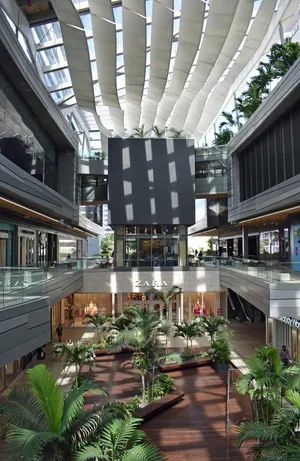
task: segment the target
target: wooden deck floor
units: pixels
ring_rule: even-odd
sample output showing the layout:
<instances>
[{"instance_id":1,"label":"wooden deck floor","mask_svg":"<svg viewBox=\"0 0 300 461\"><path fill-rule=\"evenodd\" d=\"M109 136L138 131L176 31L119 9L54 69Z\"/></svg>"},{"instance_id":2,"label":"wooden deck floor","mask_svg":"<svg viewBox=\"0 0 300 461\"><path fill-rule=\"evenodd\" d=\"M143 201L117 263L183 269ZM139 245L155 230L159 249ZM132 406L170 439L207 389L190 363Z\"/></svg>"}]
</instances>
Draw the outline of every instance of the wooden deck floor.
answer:
<instances>
[{"instance_id":1,"label":"wooden deck floor","mask_svg":"<svg viewBox=\"0 0 300 461\"><path fill-rule=\"evenodd\" d=\"M247 453L247 448L240 449L236 448L235 425L250 414L250 405L248 401L232 392L232 397L230 403L230 409L232 426L230 440L226 440L225 429L225 383L209 365L205 367L172 373L172 377L176 378L177 390L185 393L184 400L174 407L167 410L162 414L143 424L143 428L149 437L160 449L168 461L247 461L251 459ZM119 399L127 399L136 393L140 385L139 376L136 370L122 367L129 357L122 357L104 356L96 359L94 378L108 389L112 397ZM89 395L87 404L94 403L99 397Z\"/></svg>"}]
</instances>

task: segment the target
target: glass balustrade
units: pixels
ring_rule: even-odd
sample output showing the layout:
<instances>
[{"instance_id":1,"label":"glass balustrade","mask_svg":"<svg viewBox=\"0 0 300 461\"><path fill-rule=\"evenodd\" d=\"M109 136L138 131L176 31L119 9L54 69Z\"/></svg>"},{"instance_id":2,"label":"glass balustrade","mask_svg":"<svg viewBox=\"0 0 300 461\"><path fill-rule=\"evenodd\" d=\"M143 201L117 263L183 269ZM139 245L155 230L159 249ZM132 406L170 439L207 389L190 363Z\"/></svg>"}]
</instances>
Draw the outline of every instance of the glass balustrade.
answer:
<instances>
[{"instance_id":1,"label":"glass balustrade","mask_svg":"<svg viewBox=\"0 0 300 461\"><path fill-rule=\"evenodd\" d=\"M0 268L0 309L23 303L40 297L43 295L43 283L45 276L44 270L40 268L33 268L15 267L13 268Z\"/></svg>"}]
</instances>

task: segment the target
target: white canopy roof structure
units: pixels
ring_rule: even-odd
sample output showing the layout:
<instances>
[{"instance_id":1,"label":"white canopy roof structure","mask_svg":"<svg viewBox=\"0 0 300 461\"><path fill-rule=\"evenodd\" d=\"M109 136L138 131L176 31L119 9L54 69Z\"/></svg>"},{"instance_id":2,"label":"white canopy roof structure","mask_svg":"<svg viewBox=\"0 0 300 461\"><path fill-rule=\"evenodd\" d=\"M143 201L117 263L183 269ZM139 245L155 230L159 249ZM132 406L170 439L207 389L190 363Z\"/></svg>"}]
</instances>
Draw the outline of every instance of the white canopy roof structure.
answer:
<instances>
[{"instance_id":1,"label":"white canopy roof structure","mask_svg":"<svg viewBox=\"0 0 300 461\"><path fill-rule=\"evenodd\" d=\"M280 39L279 26L284 34L298 23L299 1L295 0L84 0L51 0L56 16L52 21L32 25L32 33L37 52L38 61L44 73L45 81L54 100L63 108L76 106L92 130L98 129L107 136L129 136L137 129L148 133L153 127L181 130L185 136L200 139L212 125L223 109L229 93L233 94L242 83L241 74L245 82L252 69L267 52L274 41ZM245 76L245 68L250 69Z\"/></svg>"}]
</instances>

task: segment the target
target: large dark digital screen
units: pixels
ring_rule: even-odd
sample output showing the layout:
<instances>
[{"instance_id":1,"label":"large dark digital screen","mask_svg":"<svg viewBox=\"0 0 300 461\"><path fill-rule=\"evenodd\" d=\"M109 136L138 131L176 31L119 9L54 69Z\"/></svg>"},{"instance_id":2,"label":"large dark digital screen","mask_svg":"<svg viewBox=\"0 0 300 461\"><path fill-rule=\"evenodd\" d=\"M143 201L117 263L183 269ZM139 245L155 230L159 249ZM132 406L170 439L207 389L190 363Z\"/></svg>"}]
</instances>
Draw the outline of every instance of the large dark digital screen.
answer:
<instances>
[{"instance_id":1,"label":"large dark digital screen","mask_svg":"<svg viewBox=\"0 0 300 461\"><path fill-rule=\"evenodd\" d=\"M114 225L121 224L178 224L191 225L195 220L195 166L194 141L190 139L168 139L110 138L108 144L109 158L108 167L110 224Z\"/></svg>"}]
</instances>

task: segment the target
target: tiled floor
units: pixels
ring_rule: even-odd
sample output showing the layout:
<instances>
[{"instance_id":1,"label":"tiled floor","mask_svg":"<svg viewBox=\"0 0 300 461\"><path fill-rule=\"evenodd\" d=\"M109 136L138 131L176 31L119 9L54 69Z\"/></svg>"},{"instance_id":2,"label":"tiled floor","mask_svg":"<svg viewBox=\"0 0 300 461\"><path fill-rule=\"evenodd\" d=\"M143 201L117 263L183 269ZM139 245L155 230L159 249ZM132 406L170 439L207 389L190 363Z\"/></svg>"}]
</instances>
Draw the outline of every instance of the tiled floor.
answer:
<instances>
[{"instance_id":1,"label":"tiled floor","mask_svg":"<svg viewBox=\"0 0 300 461\"><path fill-rule=\"evenodd\" d=\"M64 389L68 389L74 380L76 369L72 366L66 366L63 359L56 357L52 350L52 345L50 342L44 349L46 355L45 360L41 361L34 357L27 367L27 369L33 367L39 363L45 363L55 378ZM96 336L94 328L90 328L85 326L86 327L69 327L63 329L63 342L68 340L75 341L81 340L88 341L93 341ZM26 370L23 370L11 384L9 387L2 395L6 396L12 386L18 383L24 382L26 378Z\"/></svg>"},{"instance_id":2,"label":"tiled floor","mask_svg":"<svg viewBox=\"0 0 300 461\"><path fill-rule=\"evenodd\" d=\"M167 461L174 461L178 460L189 461L244 461L249 460L246 448L240 450L236 447L235 424L249 415L250 409L249 402L237 395L231 387L230 412L230 439L226 438L225 413L225 407L226 387L224 382L210 366L182 372L177 372L172 375L176 378L177 389L185 392L185 398L179 404L146 423L143 426L149 437L163 451ZM116 357L112 356L98 357L94 367L94 378L109 391L111 396L118 399L127 399L139 392L140 384L140 378L138 372L127 365L129 357L125 355ZM65 366L63 361L58 361L52 352L52 346L48 345L46 349L46 356L45 363L63 387L67 389L73 381L75 373L74 368ZM75 341L81 339L88 341L93 341L95 337L95 328L85 326L64 328L63 339ZM250 352L251 344L243 339L245 325L239 325L234 335L234 339L244 342L243 351ZM180 338L174 338L169 346L182 349L186 343ZM207 348L208 343L205 337L195 342L195 347ZM94 394L87 397L87 405L93 405L100 397ZM21 383L25 378L24 372L16 380ZM34 360L29 366L33 366L38 362Z\"/></svg>"},{"instance_id":3,"label":"tiled floor","mask_svg":"<svg viewBox=\"0 0 300 461\"><path fill-rule=\"evenodd\" d=\"M176 381L177 389L185 393L184 400L174 407L167 410L160 415L142 425L149 437L161 450L167 461L245 461L250 459L247 454L247 448L238 449L236 445L236 424L250 415L250 403L246 398L238 396L231 388L230 411L230 437L226 439L226 423L225 412L226 388L225 383L211 367L205 367L172 374ZM119 399L128 399L136 393L140 386L140 379L137 371L127 366L128 356L105 356L97 358L94 370L94 377L100 384L104 385L113 397ZM96 395L88 395L87 404L91 405L97 402L100 397Z\"/></svg>"},{"instance_id":4,"label":"tiled floor","mask_svg":"<svg viewBox=\"0 0 300 461\"><path fill-rule=\"evenodd\" d=\"M265 344L265 323L261 322L257 324L246 322L241 323L236 321L232 321L231 324L232 336L230 339L231 344L233 349L239 353L243 358L247 358L254 353L256 348L260 346Z\"/></svg>"}]
</instances>

